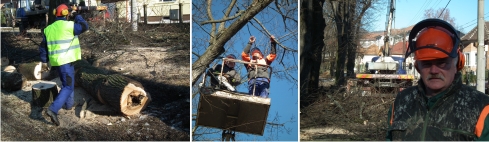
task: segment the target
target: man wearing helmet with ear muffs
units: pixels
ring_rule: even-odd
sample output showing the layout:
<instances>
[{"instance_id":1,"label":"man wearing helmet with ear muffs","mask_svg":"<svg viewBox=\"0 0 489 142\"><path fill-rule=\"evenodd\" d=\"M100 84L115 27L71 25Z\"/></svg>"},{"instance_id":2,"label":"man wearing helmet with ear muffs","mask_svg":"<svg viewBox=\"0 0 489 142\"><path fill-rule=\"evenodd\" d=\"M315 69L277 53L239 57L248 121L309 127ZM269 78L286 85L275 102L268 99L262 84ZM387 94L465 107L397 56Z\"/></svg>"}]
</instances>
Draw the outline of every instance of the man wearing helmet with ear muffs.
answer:
<instances>
[{"instance_id":1,"label":"man wearing helmet with ear muffs","mask_svg":"<svg viewBox=\"0 0 489 142\"><path fill-rule=\"evenodd\" d=\"M255 36L251 36L248 44L242 53L242 59L247 62L257 63L261 65L245 64L248 72L248 80L249 78L248 85L249 95L259 96L264 98L268 98L269 94L268 90L270 82L270 76L268 72L268 66L273 62L276 57L276 41L273 35L270 37L271 49L269 56L264 57L262 53L257 47L250 49L255 40ZM250 55L250 51L251 53L251 58Z\"/></svg>"},{"instance_id":2,"label":"man wearing helmet with ear muffs","mask_svg":"<svg viewBox=\"0 0 489 142\"><path fill-rule=\"evenodd\" d=\"M409 35L409 47L405 57L409 57L409 54L414 53L415 67L421 76L417 86L410 87L398 93L394 102L388 113L388 130L386 138L389 140L428 141L440 140L445 141L478 140L489 140L489 127L484 126L489 124L489 97L483 93L463 84L460 71L464 65L464 57L459 48L460 43L460 39L455 29L448 23L439 19L425 19L414 26Z\"/></svg>"},{"instance_id":3,"label":"man wearing helmet with ear muffs","mask_svg":"<svg viewBox=\"0 0 489 142\"><path fill-rule=\"evenodd\" d=\"M62 85L61 89L58 95L46 111L46 114L50 117L52 122L59 127L60 123L57 116L58 112L61 108L70 109L74 106L74 91L75 73L73 64L71 63L81 59L81 51L78 36L79 35L88 29L88 23L79 15L74 14L74 21L67 21L67 18L70 14L68 6L64 4L60 4L53 12L56 17L56 21L43 29L44 37L39 47L41 60L43 63L43 70L49 70L49 65L57 69Z\"/></svg>"},{"instance_id":4,"label":"man wearing helmet with ear muffs","mask_svg":"<svg viewBox=\"0 0 489 142\"><path fill-rule=\"evenodd\" d=\"M234 85L235 86L236 86L240 84L240 74L236 72L235 67L235 62L228 61L224 61L224 67L220 64L215 65L213 68L209 69L208 74L211 74L216 77L211 77L211 84L213 87L217 87L219 89L227 89L231 91L235 91ZM226 58L231 59L236 59L236 57L234 54L230 54L226 56ZM223 86L219 87L219 81L221 82ZM222 70L222 76L221 74L220 76L221 72Z\"/></svg>"}]
</instances>

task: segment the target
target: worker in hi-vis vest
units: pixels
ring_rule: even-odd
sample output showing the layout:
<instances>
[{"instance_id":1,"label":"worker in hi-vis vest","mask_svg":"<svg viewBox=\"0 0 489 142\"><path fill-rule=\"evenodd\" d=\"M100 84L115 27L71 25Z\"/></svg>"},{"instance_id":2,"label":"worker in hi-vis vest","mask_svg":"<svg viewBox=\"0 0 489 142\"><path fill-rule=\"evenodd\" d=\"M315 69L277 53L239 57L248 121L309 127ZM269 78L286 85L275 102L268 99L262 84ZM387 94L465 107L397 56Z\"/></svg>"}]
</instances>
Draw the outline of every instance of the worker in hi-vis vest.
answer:
<instances>
[{"instance_id":1,"label":"worker in hi-vis vest","mask_svg":"<svg viewBox=\"0 0 489 142\"><path fill-rule=\"evenodd\" d=\"M271 49L269 56L264 57L260 49L255 47L250 50L251 46L255 41L255 37L253 36L250 37L248 45L245 48L242 53L242 60L248 62L257 63L260 65L245 64L248 72L248 80L249 78L248 85L249 95L259 96L263 98L268 98L269 92L270 76L268 72L268 66L273 62L276 57L276 41L273 35L270 37ZM250 54L251 51L251 58Z\"/></svg>"},{"instance_id":2,"label":"worker in hi-vis vest","mask_svg":"<svg viewBox=\"0 0 489 142\"><path fill-rule=\"evenodd\" d=\"M58 111L62 108L70 110L74 104L74 78L75 72L72 63L73 62L81 59L81 52L78 35L88 30L88 23L79 15L75 11L71 12L72 17L74 17L74 21L67 21L67 17L71 15L68 6L64 4L60 4L53 12L56 16L56 21L43 29L44 37L42 42L39 47L41 60L43 63L42 68L45 70L49 70L48 66L52 66L53 68L57 68L58 74L62 83L61 89L58 95L46 111L46 114L50 117L52 122L58 126L61 125L57 117Z\"/></svg>"}]
</instances>

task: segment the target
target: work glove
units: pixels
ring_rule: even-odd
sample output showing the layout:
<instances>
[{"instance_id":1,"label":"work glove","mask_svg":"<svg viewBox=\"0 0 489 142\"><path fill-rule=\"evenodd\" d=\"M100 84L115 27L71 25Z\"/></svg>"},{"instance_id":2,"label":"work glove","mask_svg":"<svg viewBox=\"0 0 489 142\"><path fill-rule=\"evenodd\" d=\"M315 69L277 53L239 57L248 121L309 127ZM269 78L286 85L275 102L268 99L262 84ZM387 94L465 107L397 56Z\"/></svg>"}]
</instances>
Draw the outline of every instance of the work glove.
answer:
<instances>
[{"instance_id":1,"label":"work glove","mask_svg":"<svg viewBox=\"0 0 489 142\"><path fill-rule=\"evenodd\" d=\"M49 63L42 63L41 71L50 71L51 67Z\"/></svg>"}]
</instances>

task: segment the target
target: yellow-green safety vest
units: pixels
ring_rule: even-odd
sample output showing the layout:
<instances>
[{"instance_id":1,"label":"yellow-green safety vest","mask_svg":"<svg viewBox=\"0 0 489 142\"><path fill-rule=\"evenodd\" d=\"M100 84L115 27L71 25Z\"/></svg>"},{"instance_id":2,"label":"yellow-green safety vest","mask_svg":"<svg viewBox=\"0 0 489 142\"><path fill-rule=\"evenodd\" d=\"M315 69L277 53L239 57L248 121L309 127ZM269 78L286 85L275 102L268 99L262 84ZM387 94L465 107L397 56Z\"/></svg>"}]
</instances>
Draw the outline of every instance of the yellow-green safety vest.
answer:
<instances>
[{"instance_id":1,"label":"yellow-green safety vest","mask_svg":"<svg viewBox=\"0 0 489 142\"><path fill-rule=\"evenodd\" d=\"M44 31L48 48L48 55L51 66L59 66L76 61L81 59L81 51L78 36L74 35L74 21L68 21L58 20L53 23L45 28Z\"/></svg>"}]
</instances>

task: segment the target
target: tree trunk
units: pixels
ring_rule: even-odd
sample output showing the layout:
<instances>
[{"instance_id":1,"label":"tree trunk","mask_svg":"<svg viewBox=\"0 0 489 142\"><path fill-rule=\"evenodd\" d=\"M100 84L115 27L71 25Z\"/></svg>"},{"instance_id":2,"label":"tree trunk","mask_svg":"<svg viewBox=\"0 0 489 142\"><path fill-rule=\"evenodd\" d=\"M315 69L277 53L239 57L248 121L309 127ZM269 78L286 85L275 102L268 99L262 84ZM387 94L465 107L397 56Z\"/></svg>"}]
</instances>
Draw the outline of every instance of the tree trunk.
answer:
<instances>
[{"instance_id":1,"label":"tree trunk","mask_svg":"<svg viewBox=\"0 0 489 142\"><path fill-rule=\"evenodd\" d=\"M301 53L300 51L301 65L302 65L300 69L301 75L300 80L302 97L306 97L309 92L318 88L320 69L322 58L322 50L324 46L324 40L323 42L324 35L325 21L323 15L322 7L324 3L324 0L314 0L312 1L303 1L301 8L303 12L301 16L301 36L305 38L301 38Z\"/></svg>"},{"instance_id":2,"label":"tree trunk","mask_svg":"<svg viewBox=\"0 0 489 142\"><path fill-rule=\"evenodd\" d=\"M42 81L32 86L32 100L33 106L36 106L45 108L49 107L54 100L58 95L58 88L55 82L47 81Z\"/></svg>"},{"instance_id":3,"label":"tree trunk","mask_svg":"<svg viewBox=\"0 0 489 142\"><path fill-rule=\"evenodd\" d=\"M74 63L76 72L75 77L76 85L80 86L90 93L92 97L97 99L100 103L110 105L123 114L127 116L133 115L138 113L148 105L151 100L151 96L144 91L144 87L139 82L117 74L108 74L107 71L93 67L88 62L84 61L78 61Z\"/></svg>"},{"instance_id":4,"label":"tree trunk","mask_svg":"<svg viewBox=\"0 0 489 142\"><path fill-rule=\"evenodd\" d=\"M223 31L219 31L218 37L215 36L216 40L210 40L215 42L209 44L207 48L206 52L192 64L192 84L195 84L199 77L205 70L208 66L211 63L221 54L225 52L224 46L228 40L232 38L239 30L247 24L249 20L253 18L257 13L261 11L270 4L274 0L264 0L260 1L254 1L252 5L238 18L236 19L234 23L230 24L230 26Z\"/></svg>"},{"instance_id":5,"label":"tree trunk","mask_svg":"<svg viewBox=\"0 0 489 142\"><path fill-rule=\"evenodd\" d=\"M33 62L29 63L23 63L18 66L18 72L25 76L27 80L37 80L41 79L42 76L41 71L42 66L42 62Z\"/></svg>"},{"instance_id":6,"label":"tree trunk","mask_svg":"<svg viewBox=\"0 0 489 142\"><path fill-rule=\"evenodd\" d=\"M14 72L6 72L2 71L1 74L1 88L8 91L16 91L22 89L26 84L26 79L22 74Z\"/></svg>"}]
</instances>

